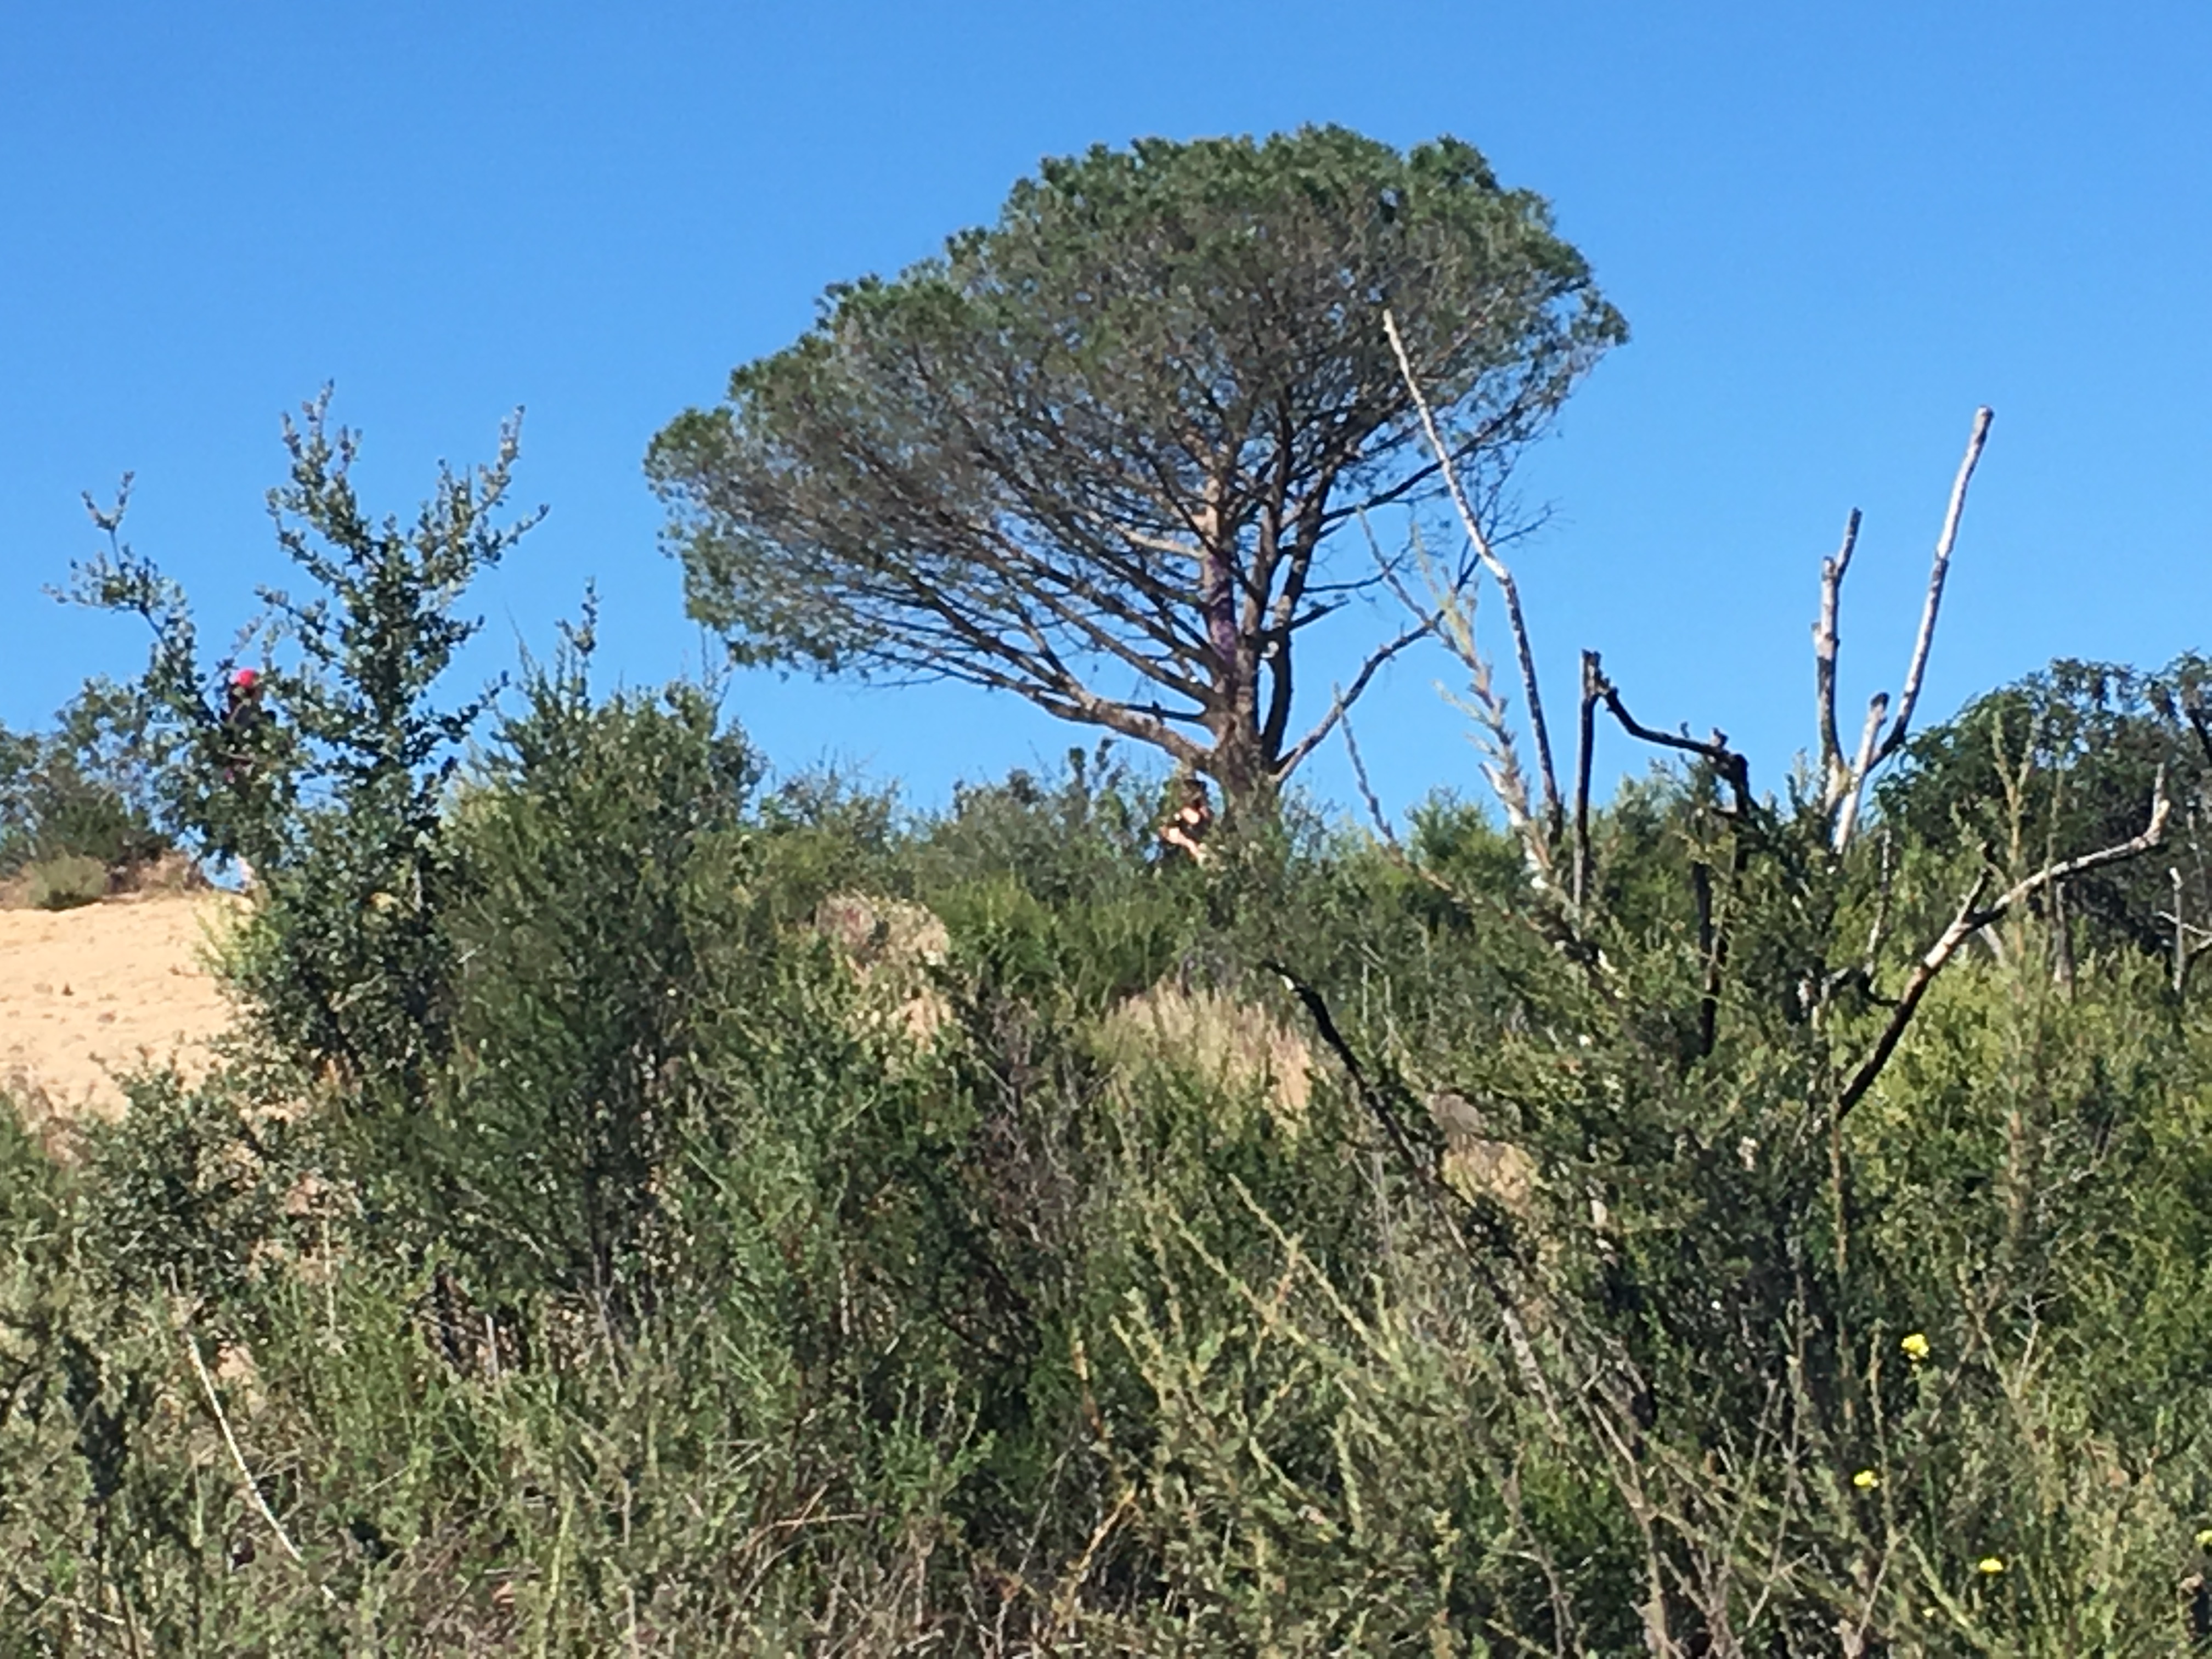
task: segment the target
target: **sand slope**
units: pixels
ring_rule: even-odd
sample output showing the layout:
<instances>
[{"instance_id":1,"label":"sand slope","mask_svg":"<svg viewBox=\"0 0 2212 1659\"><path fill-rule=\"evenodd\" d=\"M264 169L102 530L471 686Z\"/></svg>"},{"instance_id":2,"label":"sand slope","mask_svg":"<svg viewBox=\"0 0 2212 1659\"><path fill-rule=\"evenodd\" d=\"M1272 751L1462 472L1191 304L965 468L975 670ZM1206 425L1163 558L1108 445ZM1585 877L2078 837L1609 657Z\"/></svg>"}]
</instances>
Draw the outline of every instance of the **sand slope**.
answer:
<instances>
[{"instance_id":1,"label":"sand slope","mask_svg":"<svg viewBox=\"0 0 2212 1659\"><path fill-rule=\"evenodd\" d=\"M0 1090L40 1095L57 1111L114 1110L124 1103L114 1073L173 1060L190 1075L206 1063L208 1042L228 1023L231 1012L205 963L209 938L242 902L232 895L201 892L185 895L151 894L59 912L0 908Z\"/></svg>"}]
</instances>

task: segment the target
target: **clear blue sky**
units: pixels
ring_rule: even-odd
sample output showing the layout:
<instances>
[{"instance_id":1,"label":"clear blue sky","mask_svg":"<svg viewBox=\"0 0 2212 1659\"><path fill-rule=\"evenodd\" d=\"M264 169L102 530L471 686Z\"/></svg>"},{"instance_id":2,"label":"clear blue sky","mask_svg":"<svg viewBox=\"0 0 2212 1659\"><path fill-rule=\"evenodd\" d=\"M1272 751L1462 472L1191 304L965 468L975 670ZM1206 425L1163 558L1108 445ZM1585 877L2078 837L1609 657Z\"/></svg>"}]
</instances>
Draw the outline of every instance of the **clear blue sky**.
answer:
<instances>
[{"instance_id":1,"label":"clear blue sky","mask_svg":"<svg viewBox=\"0 0 2212 1659\"><path fill-rule=\"evenodd\" d=\"M1977 403L1996 408L1924 704L1929 715L2060 653L2152 663L2212 641L2212 365L2203 291L2212 267L2212 12L2200 5L1407 3L857 4L109 4L82 0L0 15L0 720L39 722L89 672L134 670L143 644L121 621L64 611L40 593L93 543L76 495L137 470L132 538L186 582L214 634L243 617L252 583L283 576L260 503L279 471L278 413L334 380L340 416L364 430L370 499L406 511L441 459L482 458L509 408L526 405L520 494L552 514L481 598L497 658L519 638L539 648L596 576L610 678L653 683L701 660L639 464L651 434L685 404L716 400L732 365L788 342L828 283L900 266L994 209L1039 157L1107 142L1343 123L1402 145L1448 131L1484 149L1505 180L1544 192L1635 332L1582 390L1522 483L1551 523L1515 556L1556 703L1572 698L1577 647L1598 647L1645 720L1725 726L1770 784L1810 736L1808 633L1819 562L1854 503L1868 518L1844 619L1847 708L1899 679L1944 495ZM837 755L938 800L951 782L1060 754L1072 737L1021 703L951 690L872 692L756 674L736 683L733 709L780 764ZM1365 705L1362 739L1394 804L1475 775L1431 657L1408 661ZM1310 772L1324 794L1349 793L1334 752Z\"/></svg>"}]
</instances>

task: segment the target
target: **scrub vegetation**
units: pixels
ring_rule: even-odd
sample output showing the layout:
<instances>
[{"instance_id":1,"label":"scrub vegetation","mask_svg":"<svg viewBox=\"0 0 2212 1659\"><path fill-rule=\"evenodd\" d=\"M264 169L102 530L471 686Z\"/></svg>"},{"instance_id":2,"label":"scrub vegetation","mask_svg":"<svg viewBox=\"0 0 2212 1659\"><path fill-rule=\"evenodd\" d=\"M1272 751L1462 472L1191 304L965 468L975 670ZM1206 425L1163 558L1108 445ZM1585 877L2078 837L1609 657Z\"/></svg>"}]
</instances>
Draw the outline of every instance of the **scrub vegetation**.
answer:
<instances>
[{"instance_id":1,"label":"scrub vegetation","mask_svg":"<svg viewBox=\"0 0 2212 1659\"><path fill-rule=\"evenodd\" d=\"M503 505L515 444L395 520L355 499L351 441L315 404L293 429L278 522L303 584L229 657L204 653L185 599L120 537L76 574L80 598L143 617L155 641L120 745L24 738L2 847L112 863L138 835L245 859L257 896L222 963L242 1018L207 1078L137 1077L126 1114L36 1134L0 1112L0 1653L816 1654L2162 1655L2212 1643L2212 1011L2194 959L2212 934L2203 664L2143 672L2066 663L1917 730L1912 708L1985 416L1954 490L1914 664L1855 744L1834 713L1835 621L1851 538L1826 565L1812 764L1759 780L1725 741L1641 724L1591 656L1565 783L1526 705L1510 719L1470 626L1474 576L1506 576L1484 493L1431 468L1431 568L1454 573L1410 610L1465 669L1486 787L1438 791L1395 833L1272 787L1287 757L1218 717L1194 762L1246 793L1191 857L1157 834L1187 787L1100 746L918 811L848 778L776 771L710 684L607 692L593 684L592 608L505 690L452 691L469 582L528 526ZM1394 368L1401 461L1457 447L1387 304L1376 305L1362 363ZM834 319L789 364L748 380L756 429L815 445L798 375L842 374ZM250 652L259 678L250 726L206 700ZM732 562L741 619L796 616ZM896 289L848 296L868 327L905 326ZM798 642L846 650L857 610ZM1186 586L1201 623L1218 547Z\"/></svg>"}]
</instances>

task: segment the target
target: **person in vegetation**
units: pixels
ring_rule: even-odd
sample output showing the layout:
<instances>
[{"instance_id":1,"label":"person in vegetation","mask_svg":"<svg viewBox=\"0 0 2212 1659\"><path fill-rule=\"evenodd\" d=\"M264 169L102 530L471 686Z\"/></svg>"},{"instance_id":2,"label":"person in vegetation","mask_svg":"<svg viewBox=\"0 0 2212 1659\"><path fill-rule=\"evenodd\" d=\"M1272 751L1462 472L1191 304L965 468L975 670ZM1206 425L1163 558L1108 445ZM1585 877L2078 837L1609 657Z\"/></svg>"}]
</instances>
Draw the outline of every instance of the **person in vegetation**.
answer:
<instances>
[{"instance_id":1,"label":"person in vegetation","mask_svg":"<svg viewBox=\"0 0 2212 1659\"><path fill-rule=\"evenodd\" d=\"M264 702L265 680L255 669L241 666L232 672L227 679L222 710L219 720L221 743L219 755L224 788L236 793L246 790L266 756L274 719ZM243 854L234 853L218 861L223 875L234 875L241 890L252 891L255 884L253 871Z\"/></svg>"},{"instance_id":2,"label":"person in vegetation","mask_svg":"<svg viewBox=\"0 0 2212 1659\"><path fill-rule=\"evenodd\" d=\"M1193 863L1203 866L1212 856L1207 841L1215 817L1205 780L1192 773L1183 780L1181 802L1158 831L1158 839L1163 862L1185 856Z\"/></svg>"},{"instance_id":3,"label":"person in vegetation","mask_svg":"<svg viewBox=\"0 0 2212 1659\"><path fill-rule=\"evenodd\" d=\"M223 739L222 761L225 784L235 787L249 777L268 729L270 716L263 701L264 684L259 674L251 667L239 667L228 677L221 724Z\"/></svg>"}]
</instances>

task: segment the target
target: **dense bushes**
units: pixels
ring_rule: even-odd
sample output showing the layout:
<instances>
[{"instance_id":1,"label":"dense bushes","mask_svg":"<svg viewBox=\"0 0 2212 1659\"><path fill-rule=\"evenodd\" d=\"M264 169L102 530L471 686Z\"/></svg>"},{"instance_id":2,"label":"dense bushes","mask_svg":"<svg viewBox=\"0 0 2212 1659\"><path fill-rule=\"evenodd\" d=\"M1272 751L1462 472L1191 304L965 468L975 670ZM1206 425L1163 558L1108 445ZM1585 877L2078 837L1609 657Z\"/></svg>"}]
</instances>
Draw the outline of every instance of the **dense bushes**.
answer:
<instances>
[{"instance_id":1,"label":"dense bushes","mask_svg":"<svg viewBox=\"0 0 2212 1659\"><path fill-rule=\"evenodd\" d=\"M157 772L143 701L132 690L94 679L58 714L52 731L36 735L0 731L0 877L10 876L33 865L57 866L64 860L88 861L105 872L148 865L171 848L171 838L157 826L155 779ZM81 877L69 887L85 885Z\"/></svg>"},{"instance_id":2,"label":"dense bushes","mask_svg":"<svg viewBox=\"0 0 2212 1659\"><path fill-rule=\"evenodd\" d=\"M1937 981L1880 1081L1838 1109L1909 971L1976 872L1952 827L2023 818L1961 728L1936 734L1847 859L1789 801L1730 817L1698 775L1655 774L1596 816L1591 903L1576 930L1482 813L1439 797L1399 854L1291 805L1198 867L1151 858L1158 787L1100 755L969 791L933 816L828 777L773 780L701 687L593 696L587 624L462 758L422 673L384 708L385 749L315 751L313 708L337 708L364 665L331 658L279 674L317 790L272 791L224 821L268 857L267 887L232 966L254 1017L206 1085L143 1079L129 1115L51 1153L0 1117L0 1650L33 1652L575 1651L2142 1655L2189 1650L2212 1626L2203 1575L2212 1537L2212 1020L2185 975L2059 905L2016 908ZM2113 795L2103 817L2050 817L2020 844L2100 833L2148 784L2104 738L2031 756L2034 801ZM386 544L386 650L420 644L402 547ZM330 566L332 639L354 597Z\"/></svg>"}]
</instances>

